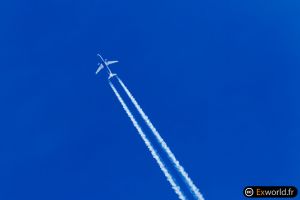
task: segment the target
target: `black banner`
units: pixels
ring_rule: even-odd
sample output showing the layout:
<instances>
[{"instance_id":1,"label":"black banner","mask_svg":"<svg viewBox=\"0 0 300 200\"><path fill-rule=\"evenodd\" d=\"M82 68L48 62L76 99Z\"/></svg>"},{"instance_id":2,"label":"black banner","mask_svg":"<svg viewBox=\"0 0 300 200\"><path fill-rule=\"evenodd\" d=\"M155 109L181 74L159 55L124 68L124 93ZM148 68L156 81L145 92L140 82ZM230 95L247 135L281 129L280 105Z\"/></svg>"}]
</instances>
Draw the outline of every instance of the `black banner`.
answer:
<instances>
[{"instance_id":1,"label":"black banner","mask_svg":"<svg viewBox=\"0 0 300 200\"><path fill-rule=\"evenodd\" d=\"M249 186L245 187L243 192L245 197L252 198L291 198L296 197L298 192L296 187L292 186Z\"/></svg>"}]
</instances>

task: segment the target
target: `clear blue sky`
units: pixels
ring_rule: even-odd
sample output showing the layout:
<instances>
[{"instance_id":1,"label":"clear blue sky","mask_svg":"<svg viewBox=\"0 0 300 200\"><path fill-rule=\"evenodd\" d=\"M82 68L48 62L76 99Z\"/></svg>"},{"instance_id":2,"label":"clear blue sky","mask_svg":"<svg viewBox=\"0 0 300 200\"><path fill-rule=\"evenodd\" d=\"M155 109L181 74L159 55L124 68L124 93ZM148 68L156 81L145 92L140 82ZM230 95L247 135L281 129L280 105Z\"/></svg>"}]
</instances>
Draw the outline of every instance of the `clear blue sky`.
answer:
<instances>
[{"instance_id":1,"label":"clear blue sky","mask_svg":"<svg viewBox=\"0 0 300 200\"><path fill-rule=\"evenodd\" d=\"M97 65L96 53L101 52L105 57L120 60L120 64L113 66L113 70L124 80L201 191L207 200L230 199L243 199L242 190L246 185L294 185L300 187L300 95L299 90L300 38L300 5L298 1L260 0L244 1L234 0L140 1L136 0L74 1L68 0L34 1L11 0L0 2L0 81L1 85L0 162L0 200L66 200L97 200L102 199L129 200L177 199L110 89L104 74L98 77L94 75Z\"/></svg>"}]
</instances>

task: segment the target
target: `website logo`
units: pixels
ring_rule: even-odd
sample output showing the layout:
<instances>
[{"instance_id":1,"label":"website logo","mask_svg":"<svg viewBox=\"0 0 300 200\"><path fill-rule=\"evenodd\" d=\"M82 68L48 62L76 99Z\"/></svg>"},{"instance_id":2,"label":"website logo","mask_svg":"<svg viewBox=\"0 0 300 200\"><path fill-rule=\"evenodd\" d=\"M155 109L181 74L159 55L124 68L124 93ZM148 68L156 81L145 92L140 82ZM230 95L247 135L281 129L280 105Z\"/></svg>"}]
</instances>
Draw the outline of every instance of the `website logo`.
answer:
<instances>
[{"instance_id":1,"label":"website logo","mask_svg":"<svg viewBox=\"0 0 300 200\"><path fill-rule=\"evenodd\" d=\"M298 192L296 187L292 186L249 186L245 187L243 192L245 197L250 198L291 198L296 197Z\"/></svg>"}]
</instances>

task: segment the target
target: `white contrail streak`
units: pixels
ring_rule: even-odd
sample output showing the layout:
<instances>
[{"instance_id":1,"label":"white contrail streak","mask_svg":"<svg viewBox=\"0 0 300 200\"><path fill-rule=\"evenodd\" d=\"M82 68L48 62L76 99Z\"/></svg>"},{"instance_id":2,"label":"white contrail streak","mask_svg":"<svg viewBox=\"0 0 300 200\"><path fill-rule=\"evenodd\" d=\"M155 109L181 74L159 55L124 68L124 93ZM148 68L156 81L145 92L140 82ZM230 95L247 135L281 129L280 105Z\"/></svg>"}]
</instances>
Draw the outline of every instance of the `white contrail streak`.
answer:
<instances>
[{"instance_id":1,"label":"white contrail streak","mask_svg":"<svg viewBox=\"0 0 300 200\"><path fill-rule=\"evenodd\" d=\"M155 136L157 140L165 151L172 162L183 178L185 182L189 187L194 197L199 200L204 200L203 196L200 192L187 173L176 158L175 156L165 142L148 117L144 112L131 93L119 77L117 77L118 80L124 90L144 120Z\"/></svg>"},{"instance_id":2,"label":"white contrail streak","mask_svg":"<svg viewBox=\"0 0 300 200\"><path fill-rule=\"evenodd\" d=\"M134 126L137 130L139 134L141 137L154 158L162 171L166 177L168 181L171 185L176 194L178 195L179 199L184 200L186 200L186 198L182 192L181 191L180 187L178 186L173 178L165 166L165 165L161 160L159 156L154 148L148 139L136 120L120 95L116 89L110 81L109 82L109 83L112 89L122 106L125 111L132 122Z\"/></svg>"}]
</instances>

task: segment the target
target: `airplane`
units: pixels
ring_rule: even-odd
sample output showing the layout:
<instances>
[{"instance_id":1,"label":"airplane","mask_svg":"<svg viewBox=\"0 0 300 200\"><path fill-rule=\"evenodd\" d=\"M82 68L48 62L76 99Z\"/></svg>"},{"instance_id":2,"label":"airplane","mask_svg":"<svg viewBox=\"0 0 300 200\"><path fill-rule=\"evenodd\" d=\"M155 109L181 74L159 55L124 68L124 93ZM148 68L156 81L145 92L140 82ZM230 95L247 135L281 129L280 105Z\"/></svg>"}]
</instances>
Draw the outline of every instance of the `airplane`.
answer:
<instances>
[{"instance_id":1,"label":"airplane","mask_svg":"<svg viewBox=\"0 0 300 200\"><path fill-rule=\"evenodd\" d=\"M102 62L98 63L98 69L96 70L96 74L97 74L104 68L105 68L109 76L108 79L113 78L111 77L117 76L115 75L117 74L113 73L112 72L108 66L112 64L119 62L117 61L108 61L107 59L103 59L101 55L99 54L96 55L99 57L100 57L101 61Z\"/></svg>"}]
</instances>

